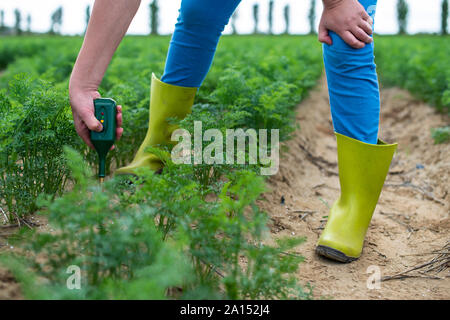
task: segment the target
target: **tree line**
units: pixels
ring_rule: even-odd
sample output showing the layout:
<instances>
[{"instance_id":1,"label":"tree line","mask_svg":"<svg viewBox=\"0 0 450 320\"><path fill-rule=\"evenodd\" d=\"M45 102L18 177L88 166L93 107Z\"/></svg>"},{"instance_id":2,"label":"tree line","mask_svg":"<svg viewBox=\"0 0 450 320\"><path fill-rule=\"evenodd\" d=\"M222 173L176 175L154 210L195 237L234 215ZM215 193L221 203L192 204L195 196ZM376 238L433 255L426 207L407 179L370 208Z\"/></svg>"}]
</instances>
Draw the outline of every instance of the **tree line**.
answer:
<instances>
[{"instance_id":1,"label":"tree line","mask_svg":"<svg viewBox=\"0 0 450 320\"><path fill-rule=\"evenodd\" d=\"M5 24L5 14L4 10L0 10L0 34L10 34L19 35L32 33L31 26L32 22L32 18L29 13L26 17L26 28L22 30L22 13L17 8L14 11L15 22L13 27L7 27ZM409 14L409 7L406 0L397 0L396 11L397 9L398 34L406 34ZM159 35L159 0L152 0L149 5L149 19L150 35ZM59 7L51 14L51 26L48 34L61 34L61 29L63 22L63 8ZM441 5L441 29L440 33L444 35L448 34L448 0L442 0ZM309 28L309 34L316 34L315 26L316 18L316 0L310 0L310 5L308 14ZM253 33L256 34L264 33L260 31L260 4L256 3L253 6L253 20L254 22ZM275 0L268 0L268 13L267 17L268 25L268 34L273 34L273 16L275 4ZM284 33L289 35L291 11L288 3L283 8L284 25L285 23ZM236 22L239 15L237 10L233 15L230 22L233 35L237 33ZM91 9L88 4L85 11L86 23L86 29L89 22Z\"/></svg>"}]
</instances>

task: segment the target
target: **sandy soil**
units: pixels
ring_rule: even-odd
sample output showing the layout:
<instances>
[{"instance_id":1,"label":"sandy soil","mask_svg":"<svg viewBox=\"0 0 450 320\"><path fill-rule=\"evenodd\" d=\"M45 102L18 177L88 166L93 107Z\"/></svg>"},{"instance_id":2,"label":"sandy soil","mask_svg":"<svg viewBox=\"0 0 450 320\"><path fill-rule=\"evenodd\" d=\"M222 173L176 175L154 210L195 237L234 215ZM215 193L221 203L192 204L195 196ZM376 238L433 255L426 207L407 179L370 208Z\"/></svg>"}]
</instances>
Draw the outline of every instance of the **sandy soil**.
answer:
<instances>
[{"instance_id":1,"label":"sandy soil","mask_svg":"<svg viewBox=\"0 0 450 320\"><path fill-rule=\"evenodd\" d=\"M21 299L22 296L19 284L15 280L11 273L4 268L0 267L0 300L11 299ZM17 228L13 226L0 226L0 256L3 252L12 250L15 248L9 243L8 239L12 236L17 232Z\"/></svg>"},{"instance_id":2,"label":"sandy soil","mask_svg":"<svg viewBox=\"0 0 450 320\"><path fill-rule=\"evenodd\" d=\"M298 108L297 120L302 127L286 145L289 150L280 158L280 172L269 179L269 190L260 204L271 216L271 231L274 238L285 236L307 236L307 241L298 247L297 252L307 259L299 268L298 277L304 283L308 282L313 285L315 298L350 299L450 299L450 269L443 271L436 277L427 273L418 278L383 281L380 289L367 289L367 280L372 273L366 273L369 266L378 266L382 277L393 275L430 260L434 257L430 252L441 249L450 239L450 144L434 145L430 132L431 128L442 126L450 123L450 118L437 114L433 108L412 98L408 92L396 88L382 89L382 108L380 137L387 142L399 142L399 147L393 161L367 236L362 258L349 264L338 264L317 256L314 252L316 242L325 223L329 208L339 196L339 184L337 170L336 143L332 128L326 84L324 77L318 86Z\"/></svg>"},{"instance_id":3,"label":"sandy soil","mask_svg":"<svg viewBox=\"0 0 450 320\"><path fill-rule=\"evenodd\" d=\"M19 284L16 282L14 278L9 271L5 270L7 269L0 268L0 300L11 300L22 299L22 296Z\"/></svg>"}]
</instances>

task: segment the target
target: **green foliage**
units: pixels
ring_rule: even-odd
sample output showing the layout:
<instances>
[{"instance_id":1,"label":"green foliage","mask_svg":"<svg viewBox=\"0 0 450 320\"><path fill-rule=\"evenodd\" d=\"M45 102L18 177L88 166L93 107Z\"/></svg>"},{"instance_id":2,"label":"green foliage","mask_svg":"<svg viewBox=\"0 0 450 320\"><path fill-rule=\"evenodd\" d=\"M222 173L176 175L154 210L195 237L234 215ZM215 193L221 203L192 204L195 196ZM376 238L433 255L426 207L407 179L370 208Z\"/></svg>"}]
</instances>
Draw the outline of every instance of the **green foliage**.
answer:
<instances>
[{"instance_id":1,"label":"green foliage","mask_svg":"<svg viewBox=\"0 0 450 320\"><path fill-rule=\"evenodd\" d=\"M47 198L40 201L52 229L48 231L25 231L24 236L27 240L24 248L30 253L25 257L12 256L1 260L10 266L14 265L19 279L24 281L27 291L33 298L56 299L122 299L164 299L171 288L179 288L180 294L174 297L185 299L211 299L310 298L311 292L304 292L293 277L303 257L284 253L301 243L304 239L281 239L276 246L263 245L267 216L253 203L264 189L262 178L251 172L241 171L233 172L215 200L205 201L200 186L192 180L193 170L192 166L172 164L166 156L166 169L161 176L147 170L142 170L141 179L135 180L133 186L127 186L121 178L109 180L102 188L90 179L90 169L84 164L80 155L71 149L66 149L67 162L75 182L73 190L54 200ZM68 277L67 269L70 265L81 268L81 290L69 290L66 285ZM28 271L28 278L23 278L24 269Z\"/></svg>"},{"instance_id":2,"label":"green foliage","mask_svg":"<svg viewBox=\"0 0 450 320\"><path fill-rule=\"evenodd\" d=\"M0 120L1 127L14 127L18 133L12 141L10 131L3 130L5 139L1 145L4 155L11 150L16 150L3 159L9 163L1 169L8 174L3 177L5 185L14 180L17 187L4 189L9 195L3 199L9 203L8 208L19 214L32 212L36 209L35 200L38 194L44 191L59 194L64 187L67 171L62 161L51 158L61 154L62 144L70 145L83 152L91 165L96 163L96 154L83 147L73 130L66 95L67 82L81 42L79 38L42 38L40 42L36 38L24 39L21 46L13 37L10 44L0 45L0 60L10 64L0 80L0 87L9 88L2 94L6 116ZM316 46L316 51L306 50L313 39L306 38L303 44L298 43L298 37L288 37L281 39L278 46L273 46L272 41L243 37L230 39L223 38L225 50L218 50L214 66L199 93L196 101L203 104L202 108L197 103L193 116L189 117L185 126L192 126L195 119L200 119L208 126L222 129L239 127L246 128L280 129L280 140L286 140L293 129L293 107L302 99L306 90L313 86L321 71L320 46ZM116 167L123 166L131 161L138 146L144 137L148 126L149 84L151 73L162 74L169 37L158 37L151 40L151 46L146 38L125 39L112 62L100 89L102 95L113 97L123 105L125 131L115 150L109 153L108 163L114 162ZM41 159L44 155L45 145L36 155L24 152L24 142L17 139L23 134L30 138L28 130L32 130L34 146L40 144L42 128L47 128L52 140L48 144L47 159ZM202 185L210 186L217 191L218 177L232 169L225 166L215 170L213 177L209 176L210 164L196 168L198 181L203 181ZM24 173L20 163L33 155L35 166ZM33 119L23 119L30 111L26 100L34 100L32 113L38 115L39 124ZM50 168L62 168L51 174L60 176L57 180L44 177ZM17 150L22 157L10 163ZM242 50L243 45L250 45L255 49L250 51ZM14 102L14 111L5 110L10 103ZM18 81L16 75L24 73L28 76ZM20 205L16 200L19 189L21 196ZM11 55L16 49L20 57ZM40 46L45 43L49 44L45 49ZM33 127L27 130L23 123ZM57 99L50 103L45 99ZM213 112L217 118L210 117ZM230 66L229 61L235 61Z\"/></svg>"},{"instance_id":3,"label":"green foliage","mask_svg":"<svg viewBox=\"0 0 450 320\"><path fill-rule=\"evenodd\" d=\"M75 146L79 143L75 135L67 94L64 90L56 89L48 82L41 80L32 80L23 74L18 74L10 84L9 97L3 91L0 96L0 204L8 209L8 213L20 216L33 212L37 209L36 202L37 197L42 193L56 196L61 195L67 181L68 172L63 156L63 144Z\"/></svg>"},{"instance_id":4,"label":"green foliage","mask_svg":"<svg viewBox=\"0 0 450 320\"><path fill-rule=\"evenodd\" d=\"M119 201L113 181L109 182L102 188L90 180L90 170L83 162L81 156L71 149L65 149L75 184L73 190L54 200L50 198L43 199L39 204L46 207L49 224L58 231L30 232L25 234L28 238L25 248L34 255L28 258L27 265L37 277L46 279L46 294L38 298L78 298L101 299L134 298L163 299L168 287L181 285L185 281L189 281L189 264L182 251L183 242L164 241L154 224L155 208L144 205L125 209ZM67 270L68 266L78 266L81 270L81 290L68 290L66 286ZM34 286L40 286L38 281Z\"/></svg>"},{"instance_id":5,"label":"green foliage","mask_svg":"<svg viewBox=\"0 0 450 320\"><path fill-rule=\"evenodd\" d=\"M0 78L0 88L8 88L10 81L14 80L15 75L21 73L25 73L30 77L34 77L50 81L55 84L61 84L61 87L67 88L67 81L72 69L75 60L77 56L77 50L81 45L81 39L77 38L70 38L66 39L62 38L44 37L22 37L20 42L15 38L6 38L9 40L0 42L0 68L8 67L4 72Z\"/></svg>"},{"instance_id":6,"label":"green foliage","mask_svg":"<svg viewBox=\"0 0 450 320\"><path fill-rule=\"evenodd\" d=\"M302 242L302 238L280 240L276 246L265 245L267 215L254 204L264 189L264 180L259 175L259 165L175 165L170 158L170 146L150 149L165 162L165 171L160 176L145 170L131 187L122 178L112 178L102 188L91 180L92 168L97 156L85 147L74 131L67 94L68 78L81 42L81 38L25 38L20 42L12 38L0 43L0 67L8 66L0 80L0 204L11 214L23 215L36 211L38 197L42 213L48 215L51 230L25 233L27 257L3 256L1 262L13 270L27 297L36 298L142 299L147 298L217 299L311 298L311 291L303 291L293 277L303 257L287 253ZM225 37L221 40L212 69L197 95L192 114L177 124L193 133L194 121L202 121L203 131L217 127L224 135L226 128L280 129L280 141L288 139L294 129L294 106L303 99L323 71L320 50L313 37ZM129 162L145 135L148 123L149 87L151 72L162 75L169 37L131 37L124 40L113 60L100 89L103 96L113 97L123 105L125 133L108 159L117 167ZM402 86L443 111L450 107L448 40L442 37L383 37L377 40L376 57L383 83ZM67 268L72 265L80 266L82 274L82 290L67 290ZM449 132L447 127L432 132L435 142L448 141ZM69 180L74 182L69 191L63 192ZM78 152L67 148L65 157L63 145L69 145Z\"/></svg>"},{"instance_id":7,"label":"green foliage","mask_svg":"<svg viewBox=\"0 0 450 320\"><path fill-rule=\"evenodd\" d=\"M4 88L0 93L0 153L6 165L2 167L2 199L6 199L8 211L21 214L30 213L37 209L36 199L40 196L41 213L47 214L52 230L26 233L28 257L11 257L3 261L14 269L27 297L38 298L184 298L189 299L224 298L310 298L311 292L302 290L294 276L302 257L286 253L301 243L304 239L286 239L273 246L265 246L267 215L254 204L264 189L264 180L259 174L259 165L175 165L170 158L170 146L150 149L162 159L166 166L161 176L145 170L131 187L122 178L112 178L102 188L90 179L96 155L85 147L74 131L66 91L70 70L81 42L79 38L48 38L55 47L39 49L39 54L4 59L9 64L0 84ZM272 39L249 37L225 37L220 44L213 67L198 94L192 114L177 124L193 133L194 120L202 121L203 129L216 128L223 132L231 128L280 129L280 140L288 139L293 130L293 108L314 84L321 73L320 47L313 38L287 37ZM149 85L151 73L162 74L169 37L132 37L124 40L112 62L99 91L105 96L113 97L123 106L125 134L108 160L118 166L128 164L145 135L148 123ZM82 276L82 290L68 290L66 286L67 268L72 265L80 266ZM74 183L67 192L61 192L70 179ZM63 145L68 145L77 150L68 149L63 157ZM21 72L28 75L15 76ZM88 166L81 159L81 153Z\"/></svg>"},{"instance_id":8,"label":"green foliage","mask_svg":"<svg viewBox=\"0 0 450 320\"><path fill-rule=\"evenodd\" d=\"M432 129L431 134L432 132L432 137L434 140L436 145L437 144L444 143L450 141L450 126L446 126L444 127Z\"/></svg>"},{"instance_id":9,"label":"green foliage","mask_svg":"<svg viewBox=\"0 0 450 320\"><path fill-rule=\"evenodd\" d=\"M8 41L2 40L0 43L0 70L2 70L11 63L18 58L23 57L33 56L46 47L46 43L40 39L41 40L28 38L8 38Z\"/></svg>"},{"instance_id":10,"label":"green foliage","mask_svg":"<svg viewBox=\"0 0 450 320\"><path fill-rule=\"evenodd\" d=\"M446 37L430 36L402 37L395 36L389 37L384 36L376 39L375 51L376 61L381 80L384 85L400 86L408 90L417 97L430 103L443 112L450 112L450 54L450 42Z\"/></svg>"}]
</instances>

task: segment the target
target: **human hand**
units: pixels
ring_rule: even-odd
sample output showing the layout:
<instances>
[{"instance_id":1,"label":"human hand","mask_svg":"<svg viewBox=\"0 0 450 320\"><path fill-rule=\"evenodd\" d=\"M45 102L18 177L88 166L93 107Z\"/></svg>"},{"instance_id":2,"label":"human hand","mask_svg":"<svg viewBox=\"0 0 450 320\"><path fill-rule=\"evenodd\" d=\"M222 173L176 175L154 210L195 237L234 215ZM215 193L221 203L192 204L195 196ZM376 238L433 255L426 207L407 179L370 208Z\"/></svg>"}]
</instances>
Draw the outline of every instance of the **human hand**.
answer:
<instances>
[{"instance_id":1,"label":"human hand","mask_svg":"<svg viewBox=\"0 0 450 320\"><path fill-rule=\"evenodd\" d=\"M356 0L324 0L324 8L319 26L319 32L318 36L320 42L332 45L332 41L328 31L331 30L341 37L347 44L354 48L358 49L362 48L367 44L372 42L373 40L370 36L373 32L372 28L373 22L371 18L362 5Z\"/></svg>"},{"instance_id":2,"label":"human hand","mask_svg":"<svg viewBox=\"0 0 450 320\"><path fill-rule=\"evenodd\" d=\"M69 90L74 123L76 131L85 143L92 149L95 149L90 138L90 131L95 131L99 132L103 129L101 123L96 118L94 114L94 100L101 97L97 90L90 90L71 87ZM116 119L117 123L116 136L116 140L120 140L123 132L122 123L122 106L118 105L117 108L117 115ZM115 149L113 145L111 149Z\"/></svg>"}]
</instances>

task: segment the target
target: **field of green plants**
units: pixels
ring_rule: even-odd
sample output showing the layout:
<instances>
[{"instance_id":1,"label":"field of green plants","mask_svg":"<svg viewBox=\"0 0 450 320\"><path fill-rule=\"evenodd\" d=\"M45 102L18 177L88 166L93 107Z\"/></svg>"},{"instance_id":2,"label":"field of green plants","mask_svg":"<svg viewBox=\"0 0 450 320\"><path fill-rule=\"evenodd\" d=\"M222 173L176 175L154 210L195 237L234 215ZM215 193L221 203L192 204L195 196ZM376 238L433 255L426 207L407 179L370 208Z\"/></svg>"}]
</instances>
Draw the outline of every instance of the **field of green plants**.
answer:
<instances>
[{"instance_id":1,"label":"field of green plants","mask_svg":"<svg viewBox=\"0 0 450 320\"><path fill-rule=\"evenodd\" d=\"M263 177L259 175L259 165L176 165L171 162L168 146L152 150L164 159L165 169L161 175L143 171L143 179L135 179L131 185L122 178L112 177L101 187L95 179L96 154L85 147L74 131L67 89L71 70L82 41L79 37L4 38L0 43L0 153L0 212L5 223L29 222L30 214L47 215L50 229L23 228L16 237L14 253L0 253L0 263L12 271L27 298L83 298L96 299L125 298L236 299L311 298L311 287L301 287L294 276L303 257L288 253L305 239L291 238L278 241L276 247L263 244L267 236L267 215L254 204L265 190ZM295 129L294 116L295 107L316 84L322 73L321 47L315 37L283 36L270 37L246 36L222 38L211 70L197 96L192 114L180 122L180 126L192 131L194 119L203 121L203 129L251 128L280 129L280 141L286 141ZM125 132L115 151L109 153L108 166L113 169L128 163L145 135L148 122L149 88L151 72L161 77L170 37L128 37L122 43L110 66L100 89L101 96L113 98L123 106ZM381 37L376 42L377 62L383 84L401 86L433 104L442 112L450 112L450 41L441 37ZM80 266L82 275L81 290L68 290L66 284L68 266Z\"/></svg>"},{"instance_id":2,"label":"field of green plants","mask_svg":"<svg viewBox=\"0 0 450 320\"><path fill-rule=\"evenodd\" d=\"M2 259L15 273L27 297L44 298L232 298L265 298L309 297L309 289L303 291L292 275L303 257L283 254L300 243L303 239L288 239L279 242L277 247L261 245L266 233L266 216L254 203L265 188L257 166L173 165L165 149L156 150L165 160L165 170L161 176L146 171L143 178L131 186L120 179L112 178L102 188L92 179L96 155L85 147L74 131L67 92L68 78L82 39L76 38L32 38L3 41L0 53L2 64L8 67L1 78L1 171L0 196L9 220L24 219L33 212L47 215L54 232L24 232L19 241L32 253L30 257L10 256ZM180 123L183 128L192 129L194 119L203 121L203 128L279 128L281 141L287 139L294 129L293 118L294 107L314 85L322 71L320 47L313 38L298 39L289 37L274 39L244 37L224 39L218 51L213 67L197 96L193 114ZM110 154L110 165L117 167L130 161L145 134L148 121L149 87L151 73L162 74L169 38L132 37L124 40L111 65L100 90L103 96L112 97L123 106L125 132L115 151ZM82 290L66 290L67 268L72 265L80 266L83 276ZM46 286L38 286L33 278L45 279Z\"/></svg>"},{"instance_id":3,"label":"field of green plants","mask_svg":"<svg viewBox=\"0 0 450 320\"><path fill-rule=\"evenodd\" d=\"M427 102L436 107L439 111L450 114L450 36L441 37L431 36L394 36L392 37L382 37L376 44L376 60L381 79L382 84L386 86L398 86L408 90L418 98ZM435 143L442 143L450 141L450 125L439 128L434 128L431 133Z\"/></svg>"},{"instance_id":4,"label":"field of green plants","mask_svg":"<svg viewBox=\"0 0 450 320\"><path fill-rule=\"evenodd\" d=\"M446 112L450 112L450 41L450 37L422 36L386 36L378 39L375 46L376 61L383 85L388 86L399 86L408 90L419 98L428 102L442 111Z\"/></svg>"}]
</instances>

